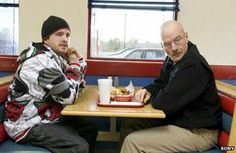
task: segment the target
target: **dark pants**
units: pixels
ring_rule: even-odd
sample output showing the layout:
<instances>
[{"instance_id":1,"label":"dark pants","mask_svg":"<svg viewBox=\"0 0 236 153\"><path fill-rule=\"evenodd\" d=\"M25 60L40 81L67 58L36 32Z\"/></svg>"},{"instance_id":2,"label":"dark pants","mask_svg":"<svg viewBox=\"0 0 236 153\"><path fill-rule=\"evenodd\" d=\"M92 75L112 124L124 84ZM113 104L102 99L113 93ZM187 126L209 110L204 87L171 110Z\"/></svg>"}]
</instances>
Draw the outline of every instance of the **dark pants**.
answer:
<instances>
[{"instance_id":1,"label":"dark pants","mask_svg":"<svg viewBox=\"0 0 236 153\"><path fill-rule=\"evenodd\" d=\"M97 135L98 132L96 127L93 123L86 121L81 118L75 117L63 117L60 121L59 123L38 125L32 128L28 133L19 143L27 144L31 144L33 145L42 147L47 149L52 152L57 153L92 153L94 149Z\"/></svg>"}]
</instances>

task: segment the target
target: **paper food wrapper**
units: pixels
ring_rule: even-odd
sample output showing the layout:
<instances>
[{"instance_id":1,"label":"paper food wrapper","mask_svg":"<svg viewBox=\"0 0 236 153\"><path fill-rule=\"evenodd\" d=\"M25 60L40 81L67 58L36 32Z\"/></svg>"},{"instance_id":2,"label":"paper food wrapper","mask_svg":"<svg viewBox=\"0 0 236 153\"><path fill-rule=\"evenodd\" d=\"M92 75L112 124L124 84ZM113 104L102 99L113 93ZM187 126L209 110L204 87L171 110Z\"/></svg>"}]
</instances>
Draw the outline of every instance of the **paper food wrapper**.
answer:
<instances>
[{"instance_id":1,"label":"paper food wrapper","mask_svg":"<svg viewBox=\"0 0 236 153\"><path fill-rule=\"evenodd\" d=\"M134 93L134 87L132 81L130 81L129 85L125 88L130 92L133 97Z\"/></svg>"}]
</instances>

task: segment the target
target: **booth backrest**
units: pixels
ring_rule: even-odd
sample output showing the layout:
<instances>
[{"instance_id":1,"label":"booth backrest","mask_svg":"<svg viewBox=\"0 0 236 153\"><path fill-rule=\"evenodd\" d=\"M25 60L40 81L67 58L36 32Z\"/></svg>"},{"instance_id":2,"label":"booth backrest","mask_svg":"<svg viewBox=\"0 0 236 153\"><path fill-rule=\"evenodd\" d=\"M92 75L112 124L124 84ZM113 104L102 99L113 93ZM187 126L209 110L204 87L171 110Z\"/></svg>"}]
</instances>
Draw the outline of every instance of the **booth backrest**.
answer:
<instances>
[{"instance_id":1,"label":"booth backrest","mask_svg":"<svg viewBox=\"0 0 236 153\"><path fill-rule=\"evenodd\" d=\"M7 139L7 137L8 137L3 125L4 115L4 110L3 112L4 108L4 102L5 102L7 97L9 84L5 84L7 85L0 86L0 113L1 111L0 118L0 143Z\"/></svg>"},{"instance_id":2,"label":"booth backrest","mask_svg":"<svg viewBox=\"0 0 236 153\"><path fill-rule=\"evenodd\" d=\"M220 100L223 112L222 115L222 128L219 134L218 145L221 147L225 147L229 146L229 139L232 134L233 137L232 133L235 129L232 128L233 124L233 116L235 121L234 111L235 109L235 99L226 95L219 93Z\"/></svg>"}]
</instances>

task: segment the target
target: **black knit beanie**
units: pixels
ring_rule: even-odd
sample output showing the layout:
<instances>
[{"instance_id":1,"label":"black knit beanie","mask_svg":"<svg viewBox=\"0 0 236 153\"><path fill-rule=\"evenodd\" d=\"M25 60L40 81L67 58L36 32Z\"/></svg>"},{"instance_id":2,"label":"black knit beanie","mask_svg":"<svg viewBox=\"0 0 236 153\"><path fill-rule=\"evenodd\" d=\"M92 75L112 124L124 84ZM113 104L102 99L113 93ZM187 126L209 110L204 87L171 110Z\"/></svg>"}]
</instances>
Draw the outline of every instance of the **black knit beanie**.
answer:
<instances>
[{"instance_id":1,"label":"black knit beanie","mask_svg":"<svg viewBox=\"0 0 236 153\"><path fill-rule=\"evenodd\" d=\"M68 23L63 19L59 17L53 16L49 16L43 23L41 31L41 36L43 41L46 37L48 37L49 36L56 31L63 28L67 28L70 32L70 27Z\"/></svg>"}]
</instances>

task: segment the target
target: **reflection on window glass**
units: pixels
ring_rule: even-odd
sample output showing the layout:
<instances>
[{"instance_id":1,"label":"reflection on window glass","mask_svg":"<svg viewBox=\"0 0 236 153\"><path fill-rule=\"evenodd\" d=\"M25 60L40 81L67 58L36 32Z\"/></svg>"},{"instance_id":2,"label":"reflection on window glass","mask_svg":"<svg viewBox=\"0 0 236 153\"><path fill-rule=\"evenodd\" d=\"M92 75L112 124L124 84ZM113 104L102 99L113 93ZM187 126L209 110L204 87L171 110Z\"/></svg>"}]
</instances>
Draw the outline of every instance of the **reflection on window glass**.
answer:
<instances>
[{"instance_id":1,"label":"reflection on window glass","mask_svg":"<svg viewBox=\"0 0 236 153\"><path fill-rule=\"evenodd\" d=\"M159 59L163 60L165 57L164 51L161 49L160 40L160 27L163 22L173 19L174 12L168 11L139 10L117 9L109 9L93 8L91 15L91 41L90 55L91 57L108 58L121 58L137 59L137 55L131 58L131 53L135 51L135 49L139 48L143 48L143 50L139 52L145 52L140 54L139 59ZM149 53L145 54L146 50L152 48L159 50L155 52L164 52L162 53L158 53L154 56L155 53Z\"/></svg>"},{"instance_id":2,"label":"reflection on window glass","mask_svg":"<svg viewBox=\"0 0 236 153\"><path fill-rule=\"evenodd\" d=\"M157 52L149 51L147 53L146 51L145 57L146 55L147 59L156 59L157 57ZM161 56L162 56L162 55L161 54Z\"/></svg>"},{"instance_id":3,"label":"reflection on window glass","mask_svg":"<svg viewBox=\"0 0 236 153\"><path fill-rule=\"evenodd\" d=\"M142 59L142 57L143 53L138 51L133 51L135 52L132 52L125 57L125 58L132 59Z\"/></svg>"},{"instance_id":4,"label":"reflection on window glass","mask_svg":"<svg viewBox=\"0 0 236 153\"><path fill-rule=\"evenodd\" d=\"M0 0L0 22L1 20L0 29L0 54L3 55L16 55L18 50L18 37L19 32L18 27L19 27L18 14L19 9L18 8L18 0Z\"/></svg>"}]
</instances>

